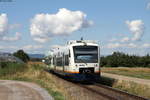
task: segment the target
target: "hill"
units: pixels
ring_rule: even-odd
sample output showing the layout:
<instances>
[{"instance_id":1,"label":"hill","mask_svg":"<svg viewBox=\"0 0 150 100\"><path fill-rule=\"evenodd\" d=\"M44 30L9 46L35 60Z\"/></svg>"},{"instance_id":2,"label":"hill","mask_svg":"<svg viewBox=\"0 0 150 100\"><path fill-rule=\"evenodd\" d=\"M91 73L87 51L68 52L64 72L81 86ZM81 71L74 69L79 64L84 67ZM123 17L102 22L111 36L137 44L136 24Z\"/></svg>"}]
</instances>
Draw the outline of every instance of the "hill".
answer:
<instances>
[{"instance_id":1,"label":"hill","mask_svg":"<svg viewBox=\"0 0 150 100\"><path fill-rule=\"evenodd\" d=\"M29 57L32 58L44 58L45 55L43 54L29 54Z\"/></svg>"}]
</instances>

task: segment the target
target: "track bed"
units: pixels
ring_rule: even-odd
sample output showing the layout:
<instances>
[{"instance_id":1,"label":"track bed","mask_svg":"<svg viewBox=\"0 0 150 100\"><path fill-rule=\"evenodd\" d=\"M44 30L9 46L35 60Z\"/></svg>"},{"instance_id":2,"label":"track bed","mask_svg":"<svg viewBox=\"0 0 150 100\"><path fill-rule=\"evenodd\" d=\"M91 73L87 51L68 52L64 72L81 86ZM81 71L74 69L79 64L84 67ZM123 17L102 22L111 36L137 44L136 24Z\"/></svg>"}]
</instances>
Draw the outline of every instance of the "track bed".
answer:
<instances>
[{"instance_id":1,"label":"track bed","mask_svg":"<svg viewBox=\"0 0 150 100\"><path fill-rule=\"evenodd\" d=\"M52 77L56 79L55 80L58 86L64 90L65 97L66 97L65 99L69 100L73 99L71 100L148 100L148 99L134 95L118 90L101 84L99 83L92 82L88 83L84 83L74 82L68 81L62 77L58 75L50 73L51 74L54 76Z\"/></svg>"}]
</instances>

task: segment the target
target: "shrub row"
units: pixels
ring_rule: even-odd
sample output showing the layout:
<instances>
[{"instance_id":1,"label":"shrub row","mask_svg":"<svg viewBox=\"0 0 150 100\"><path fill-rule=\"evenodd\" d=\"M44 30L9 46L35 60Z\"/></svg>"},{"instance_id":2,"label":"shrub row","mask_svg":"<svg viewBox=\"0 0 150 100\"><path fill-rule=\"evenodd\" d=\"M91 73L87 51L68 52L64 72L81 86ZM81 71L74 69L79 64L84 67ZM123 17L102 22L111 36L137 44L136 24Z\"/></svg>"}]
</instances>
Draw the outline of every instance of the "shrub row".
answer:
<instances>
[{"instance_id":1,"label":"shrub row","mask_svg":"<svg viewBox=\"0 0 150 100\"><path fill-rule=\"evenodd\" d=\"M148 54L144 56L130 55L120 52L115 52L111 55L101 57L101 66L112 67L150 67L150 55Z\"/></svg>"}]
</instances>

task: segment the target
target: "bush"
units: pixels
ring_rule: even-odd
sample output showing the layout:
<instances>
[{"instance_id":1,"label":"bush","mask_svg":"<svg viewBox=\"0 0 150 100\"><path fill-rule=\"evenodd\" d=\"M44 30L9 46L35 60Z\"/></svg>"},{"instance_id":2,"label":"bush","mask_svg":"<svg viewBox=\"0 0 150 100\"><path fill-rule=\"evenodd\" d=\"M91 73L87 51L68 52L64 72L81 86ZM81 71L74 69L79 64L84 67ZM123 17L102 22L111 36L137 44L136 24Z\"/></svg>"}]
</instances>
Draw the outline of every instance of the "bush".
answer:
<instances>
[{"instance_id":1,"label":"bush","mask_svg":"<svg viewBox=\"0 0 150 100\"><path fill-rule=\"evenodd\" d=\"M0 62L0 76L2 76L14 74L17 72L22 72L27 68L26 64L13 62Z\"/></svg>"},{"instance_id":2,"label":"bush","mask_svg":"<svg viewBox=\"0 0 150 100\"><path fill-rule=\"evenodd\" d=\"M0 68L3 68L7 66L7 62L0 62Z\"/></svg>"},{"instance_id":3,"label":"bush","mask_svg":"<svg viewBox=\"0 0 150 100\"><path fill-rule=\"evenodd\" d=\"M22 61L27 62L30 60L30 59L27 53L26 53L22 50L18 50L17 52L13 53L14 56L20 58Z\"/></svg>"}]
</instances>

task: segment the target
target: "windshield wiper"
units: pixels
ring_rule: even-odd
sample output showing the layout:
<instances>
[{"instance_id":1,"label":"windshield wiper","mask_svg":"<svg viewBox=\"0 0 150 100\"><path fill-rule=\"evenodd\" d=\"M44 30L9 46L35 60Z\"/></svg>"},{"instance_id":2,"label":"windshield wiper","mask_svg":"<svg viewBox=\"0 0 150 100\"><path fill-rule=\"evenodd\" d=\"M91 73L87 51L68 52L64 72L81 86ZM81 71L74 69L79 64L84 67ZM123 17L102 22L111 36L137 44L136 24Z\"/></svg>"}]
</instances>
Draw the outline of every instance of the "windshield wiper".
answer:
<instances>
[{"instance_id":1,"label":"windshield wiper","mask_svg":"<svg viewBox=\"0 0 150 100\"><path fill-rule=\"evenodd\" d=\"M86 64L87 66L87 64L83 59L79 59L77 60L81 60L81 62Z\"/></svg>"}]
</instances>

